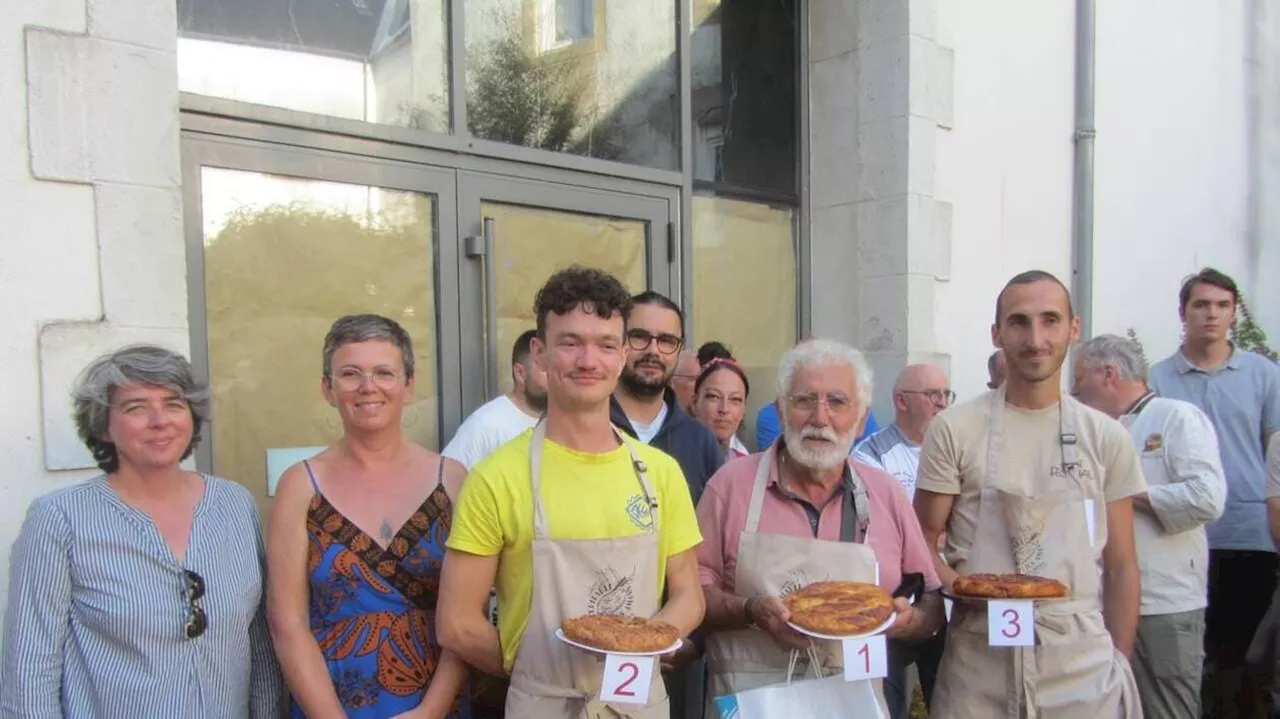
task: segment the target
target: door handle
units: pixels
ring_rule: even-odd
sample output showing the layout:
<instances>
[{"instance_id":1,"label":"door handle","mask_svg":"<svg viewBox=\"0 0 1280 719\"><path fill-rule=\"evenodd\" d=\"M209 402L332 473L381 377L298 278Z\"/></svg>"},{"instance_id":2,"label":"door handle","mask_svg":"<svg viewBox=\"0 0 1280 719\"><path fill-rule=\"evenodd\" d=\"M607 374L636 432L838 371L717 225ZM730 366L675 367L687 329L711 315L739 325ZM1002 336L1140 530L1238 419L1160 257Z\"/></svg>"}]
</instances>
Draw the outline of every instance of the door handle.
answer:
<instances>
[{"instance_id":1,"label":"door handle","mask_svg":"<svg viewBox=\"0 0 1280 719\"><path fill-rule=\"evenodd\" d=\"M482 222L483 235L477 236L469 236L465 238L465 255L471 259L479 259L481 263L483 283L483 302L485 310L485 364L484 387L486 399L493 399L498 392L499 385L498 370L498 337L494 256L494 234L495 222L493 218L485 217Z\"/></svg>"}]
</instances>

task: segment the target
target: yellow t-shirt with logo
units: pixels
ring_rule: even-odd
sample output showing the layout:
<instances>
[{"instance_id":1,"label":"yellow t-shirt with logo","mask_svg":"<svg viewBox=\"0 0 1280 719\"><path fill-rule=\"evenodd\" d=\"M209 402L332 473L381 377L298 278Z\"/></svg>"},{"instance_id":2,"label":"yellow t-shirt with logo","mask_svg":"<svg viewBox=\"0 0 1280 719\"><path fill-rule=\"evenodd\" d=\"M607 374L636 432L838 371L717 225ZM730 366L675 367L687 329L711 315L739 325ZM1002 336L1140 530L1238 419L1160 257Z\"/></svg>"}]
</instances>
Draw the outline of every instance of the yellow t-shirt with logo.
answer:
<instances>
[{"instance_id":1,"label":"yellow t-shirt with logo","mask_svg":"<svg viewBox=\"0 0 1280 719\"><path fill-rule=\"evenodd\" d=\"M483 556L501 555L496 583L498 603L498 627L506 670L510 671L530 615L533 580L532 564L533 514L530 455L531 429L492 453L469 473L455 508L447 548ZM551 539L592 539L633 536L650 530L653 520L625 445L605 454L583 454L547 440L542 451L541 491ZM666 558L694 548L702 540L687 483L677 462L663 451L632 441L638 456L647 464L649 484L659 501L659 588L665 586Z\"/></svg>"}]
</instances>

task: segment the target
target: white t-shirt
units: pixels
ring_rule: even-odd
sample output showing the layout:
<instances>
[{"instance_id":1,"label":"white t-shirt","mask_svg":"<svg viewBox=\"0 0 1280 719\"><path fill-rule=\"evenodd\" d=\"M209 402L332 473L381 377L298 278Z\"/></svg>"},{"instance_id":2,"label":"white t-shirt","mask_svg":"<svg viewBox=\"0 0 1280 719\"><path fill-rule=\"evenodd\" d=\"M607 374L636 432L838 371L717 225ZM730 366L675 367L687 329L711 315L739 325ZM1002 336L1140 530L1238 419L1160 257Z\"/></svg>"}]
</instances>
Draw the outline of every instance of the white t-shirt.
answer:
<instances>
[{"instance_id":1,"label":"white t-shirt","mask_svg":"<svg viewBox=\"0 0 1280 719\"><path fill-rule=\"evenodd\" d=\"M469 470L495 450L534 426L538 417L528 415L513 403L507 395L502 395L481 406L466 419L441 454L457 461Z\"/></svg>"},{"instance_id":2,"label":"white t-shirt","mask_svg":"<svg viewBox=\"0 0 1280 719\"><path fill-rule=\"evenodd\" d=\"M647 423L636 420L628 415L628 419L636 433L638 439L642 442L646 444L650 443L662 427L664 422L667 417L669 409L667 403L663 402L660 410L653 420Z\"/></svg>"}]
</instances>

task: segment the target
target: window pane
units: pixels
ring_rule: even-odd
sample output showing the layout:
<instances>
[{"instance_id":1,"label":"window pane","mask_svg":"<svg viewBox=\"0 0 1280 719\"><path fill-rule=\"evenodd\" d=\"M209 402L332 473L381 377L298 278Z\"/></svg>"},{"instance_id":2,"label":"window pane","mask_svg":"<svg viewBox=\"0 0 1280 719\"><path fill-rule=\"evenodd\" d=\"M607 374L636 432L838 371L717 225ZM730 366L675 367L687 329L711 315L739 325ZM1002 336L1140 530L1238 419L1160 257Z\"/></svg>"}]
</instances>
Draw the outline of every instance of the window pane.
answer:
<instances>
[{"instance_id":1,"label":"window pane","mask_svg":"<svg viewBox=\"0 0 1280 719\"><path fill-rule=\"evenodd\" d=\"M397 320L413 338L415 357L415 393L403 419L407 437L431 449L438 446L436 319L433 255L435 211L433 197L372 187L306 180L206 167L202 172L202 194L207 335L214 420L211 427L215 473L246 485L262 500L266 495L267 451L273 449L314 447L330 443L341 435L340 418L320 394L322 343L332 321L346 314L375 313Z\"/></svg>"},{"instance_id":2,"label":"window pane","mask_svg":"<svg viewBox=\"0 0 1280 719\"><path fill-rule=\"evenodd\" d=\"M695 196L692 203L693 223L693 298L695 342L691 350L712 339L726 344L747 372L752 388L739 437L753 450L756 411L774 399L778 360L796 341L797 268L794 241L794 210L721 197Z\"/></svg>"},{"instance_id":3,"label":"window pane","mask_svg":"<svg viewBox=\"0 0 1280 719\"><path fill-rule=\"evenodd\" d=\"M533 305L536 293L553 273L576 263L609 271L635 293L647 288L646 222L489 202L482 204L482 216L494 219L494 256L499 375L502 393L510 390L510 350L519 334L536 326Z\"/></svg>"},{"instance_id":4,"label":"window pane","mask_svg":"<svg viewBox=\"0 0 1280 719\"><path fill-rule=\"evenodd\" d=\"M734 186L783 193L797 193L796 168L798 122L797 47L798 0L741 0L733 3L720 0L693 0L692 87L695 179Z\"/></svg>"},{"instance_id":5,"label":"window pane","mask_svg":"<svg viewBox=\"0 0 1280 719\"><path fill-rule=\"evenodd\" d=\"M448 75L449 70L445 0L337 0L330 2L287 0L178 0L179 37L177 46L179 84L182 91L357 120L443 132L449 129Z\"/></svg>"},{"instance_id":6,"label":"window pane","mask_svg":"<svg viewBox=\"0 0 1280 719\"><path fill-rule=\"evenodd\" d=\"M468 0L464 4L466 15L467 113L470 132L481 139L673 170L679 167L679 91L676 40L676 0Z\"/></svg>"}]
</instances>

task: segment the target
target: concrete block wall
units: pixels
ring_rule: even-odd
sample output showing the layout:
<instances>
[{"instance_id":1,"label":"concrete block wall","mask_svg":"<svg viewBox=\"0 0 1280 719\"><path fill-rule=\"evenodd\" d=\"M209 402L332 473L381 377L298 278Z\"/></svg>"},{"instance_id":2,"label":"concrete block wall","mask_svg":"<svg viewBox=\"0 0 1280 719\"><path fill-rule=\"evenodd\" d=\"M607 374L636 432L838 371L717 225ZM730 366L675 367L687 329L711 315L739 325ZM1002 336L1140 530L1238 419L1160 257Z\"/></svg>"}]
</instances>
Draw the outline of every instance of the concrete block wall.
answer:
<instances>
[{"instance_id":1,"label":"concrete block wall","mask_svg":"<svg viewBox=\"0 0 1280 719\"><path fill-rule=\"evenodd\" d=\"M188 348L184 244L182 239L175 4L168 0L46 0L38 3L16 3L0 14L0 198L0 308L0 367L5 367L6 410L0 414L0 521L0 568L8 568L9 550L31 499L97 472L73 432L68 392L76 375L96 354L132 341L158 342L185 352ZM0 612L7 598L7 572L0 570Z\"/></svg>"},{"instance_id":2,"label":"concrete block wall","mask_svg":"<svg viewBox=\"0 0 1280 719\"><path fill-rule=\"evenodd\" d=\"M809 9L810 215L812 333L852 343L866 352L876 378L874 406L883 423L892 417L891 386L900 368L913 362L933 362L949 369L949 357L941 351L934 321L937 287L950 277L951 206L933 196L938 135L949 131L952 123L953 54L938 38L938 0L814 0Z\"/></svg>"}]
</instances>

